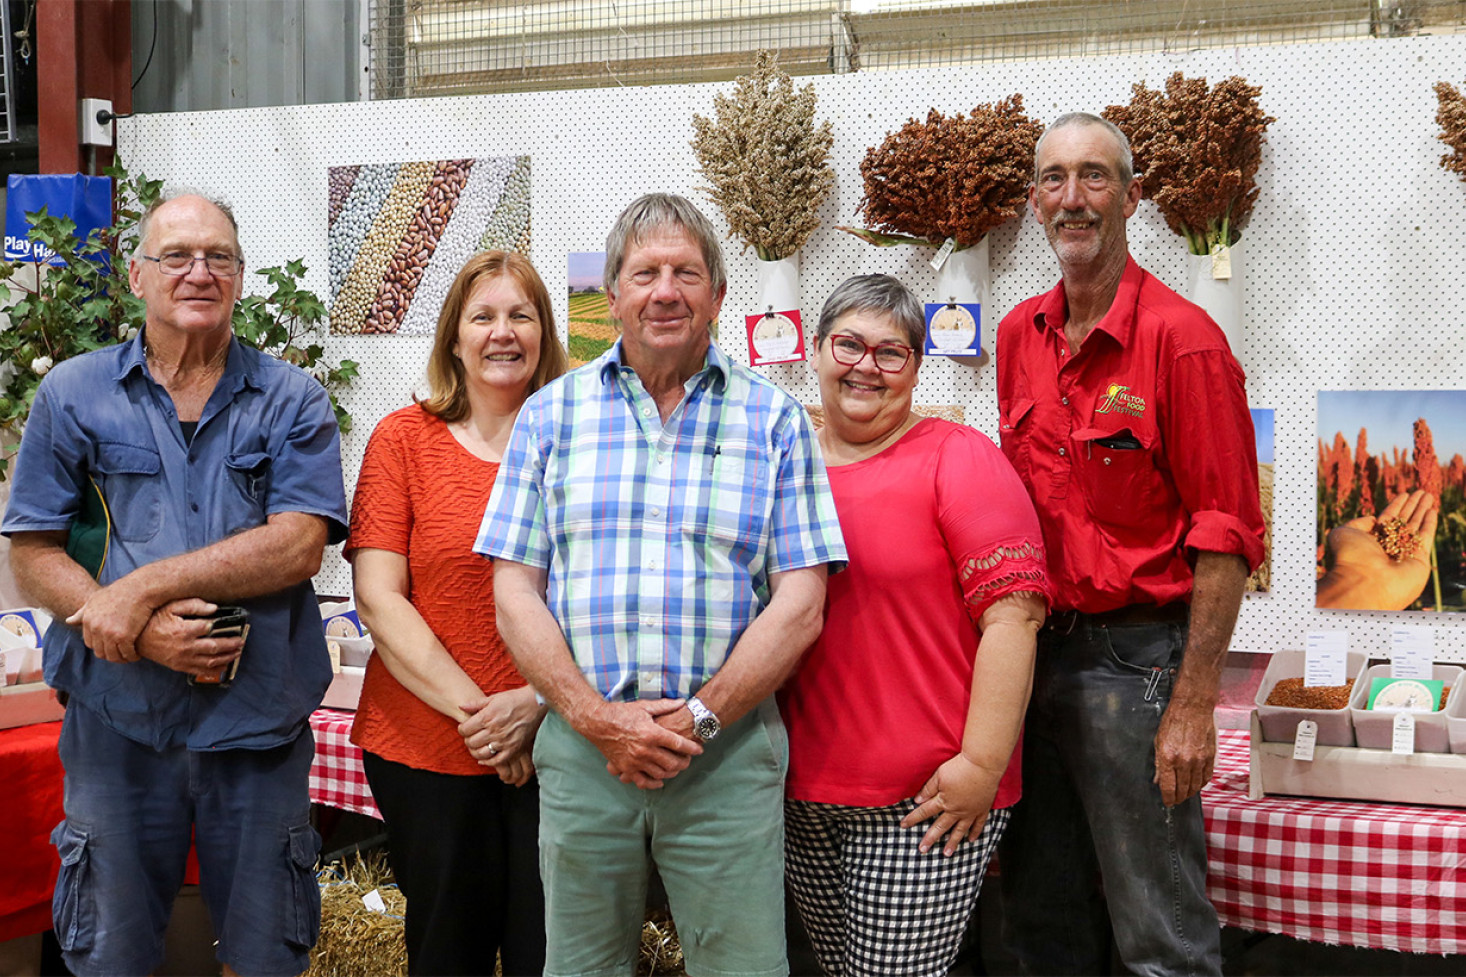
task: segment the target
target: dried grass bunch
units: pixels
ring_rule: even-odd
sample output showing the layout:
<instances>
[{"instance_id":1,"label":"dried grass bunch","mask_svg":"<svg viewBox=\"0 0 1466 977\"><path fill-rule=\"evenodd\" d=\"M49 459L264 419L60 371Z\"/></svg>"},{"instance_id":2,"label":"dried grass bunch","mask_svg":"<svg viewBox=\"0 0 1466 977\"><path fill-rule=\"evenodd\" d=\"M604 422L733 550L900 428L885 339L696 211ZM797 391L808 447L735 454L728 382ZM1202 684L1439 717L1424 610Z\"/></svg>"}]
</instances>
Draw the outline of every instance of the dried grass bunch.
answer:
<instances>
[{"instance_id":1,"label":"dried grass bunch","mask_svg":"<svg viewBox=\"0 0 1466 977\"><path fill-rule=\"evenodd\" d=\"M1276 119L1264 114L1257 101L1262 89L1235 75L1209 88L1205 78L1187 79L1179 71L1167 79L1164 92L1149 89L1142 83L1134 85L1130 105L1108 107L1102 114L1128 136L1145 196L1155 201L1171 229L1186 238L1191 254L1209 254L1217 247L1235 244L1246 226L1259 192L1254 179L1261 162L1261 146L1267 126Z\"/></svg>"},{"instance_id":2,"label":"dried grass bunch","mask_svg":"<svg viewBox=\"0 0 1466 977\"><path fill-rule=\"evenodd\" d=\"M1446 82L1438 82L1434 87L1438 100L1437 122L1441 128L1439 139L1450 147L1451 152L1441 157L1441 166L1466 180L1466 99L1456 87Z\"/></svg>"},{"instance_id":3,"label":"dried grass bunch","mask_svg":"<svg viewBox=\"0 0 1466 977\"><path fill-rule=\"evenodd\" d=\"M715 95L716 122L696 113L692 118L696 135L691 144L699 162L699 172L712 186L699 188L722 210L733 234L765 260L778 260L795 254L819 225L817 210L834 187L835 174L828 160L833 139L831 123L814 124L815 95L812 84L796 92L788 74L778 68L775 52L759 51L752 72L737 79L733 96Z\"/></svg>"},{"instance_id":4,"label":"dried grass bunch","mask_svg":"<svg viewBox=\"0 0 1466 977\"><path fill-rule=\"evenodd\" d=\"M840 228L873 244L884 246L907 243L941 245L951 237L959 251L979 243L989 231L1021 212L1031 179L1034 147L1044 127L1024 114L1021 94L991 104L979 105L969 113L949 117L931 109L925 123L913 118L868 151L860 167L864 183L864 197L859 209L870 229Z\"/></svg>"}]
</instances>

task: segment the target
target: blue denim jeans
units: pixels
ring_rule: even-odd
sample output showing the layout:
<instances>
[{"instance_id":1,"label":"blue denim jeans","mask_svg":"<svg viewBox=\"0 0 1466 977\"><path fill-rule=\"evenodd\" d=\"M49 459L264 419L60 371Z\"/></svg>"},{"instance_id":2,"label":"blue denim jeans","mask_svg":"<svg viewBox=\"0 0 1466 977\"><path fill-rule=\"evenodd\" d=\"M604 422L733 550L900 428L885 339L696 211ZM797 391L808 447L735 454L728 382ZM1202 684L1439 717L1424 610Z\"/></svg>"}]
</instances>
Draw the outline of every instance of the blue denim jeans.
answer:
<instances>
[{"instance_id":1,"label":"blue denim jeans","mask_svg":"<svg viewBox=\"0 0 1466 977\"><path fill-rule=\"evenodd\" d=\"M320 925L320 897L314 871L321 840L309 822L308 773L315 753L310 728L304 726L293 742L265 750L190 751L181 746L157 750L122 736L74 699L67 708L57 750L65 770L63 820L51 835L62 864L53 899L54 929L68 969L79 977L152 973L163 963L165 927L184 877L191 836L198 855L201 891L215 930L217 959L252 977L297 975L307 968Z\"/></svg>"},{"instance_id":2,"label":"blue denim jeans","mask_svg":"<svg viewBox=\"0 0 1466 977\"><path fill-rule=\"evenodd\" d=\"M1023 795L1000 849L1006 942L1026 974L1107 974L1110 934L1128 970L1141 975L1221 975L1219 920L1206 894L1207 857L1202 809L1198 796L1170 809L1164 806L1154 776L1154 737L1169 698L1187 637L1184 624L1092 625L1082 619L1069 634L1046 628L1040 637L1033 693L1024 732Z\"/></svg>"}]
</instances>

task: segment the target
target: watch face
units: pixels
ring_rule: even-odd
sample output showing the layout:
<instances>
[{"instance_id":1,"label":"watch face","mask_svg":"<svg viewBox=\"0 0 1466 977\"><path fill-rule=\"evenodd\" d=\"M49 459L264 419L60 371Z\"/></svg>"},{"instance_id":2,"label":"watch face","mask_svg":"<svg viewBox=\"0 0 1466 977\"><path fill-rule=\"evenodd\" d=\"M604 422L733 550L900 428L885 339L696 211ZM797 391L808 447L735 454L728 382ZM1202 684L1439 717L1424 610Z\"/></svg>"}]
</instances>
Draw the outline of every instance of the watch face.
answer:
<instances>
[{"instance_id":1,"label":"watch face","mask_svg":"<svg viewBox=\"0 0 1466 977\"><path fill-rule=\"evenodd\" d=\"M705 740L713 738L720 730L720 725L716 718L710 715L706 715L698 719L695 724L695 731L700 738Z\"/></svg>"}]
</instances>

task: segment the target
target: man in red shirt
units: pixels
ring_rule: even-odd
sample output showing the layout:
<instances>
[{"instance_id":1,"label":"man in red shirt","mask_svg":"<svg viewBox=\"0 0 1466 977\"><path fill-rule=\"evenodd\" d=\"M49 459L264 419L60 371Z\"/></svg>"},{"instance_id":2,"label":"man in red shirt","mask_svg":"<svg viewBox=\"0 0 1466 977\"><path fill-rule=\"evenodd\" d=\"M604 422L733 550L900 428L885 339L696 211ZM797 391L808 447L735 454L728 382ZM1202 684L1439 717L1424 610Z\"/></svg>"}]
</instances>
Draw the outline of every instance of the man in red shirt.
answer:
<instances>
[{"instance_id":1,"label":"man in red shirt","mask_svg":"<svg viewBox=\"0 0 1466 977\"><path fill-rule=\"evenodd\" d=\"M1051 291L1020 304L999 326L997 365L1002 447L1035 499L1049 556L1056 608L1041 636L1024 742L1024 794L1001 850L1008 944L1026 973L1108 973L1111 935L1128 970L1140 974L1220 974L1219 925L1206 893L1206 847L1199 793L1211 776L1215 752L1214 710L1222 665L1248 574L1264 556L1254 440L1241 369L1214 322L1137 265L1128 252L1126 225L1142 196L1125 135L1100 117L1075 112L1058 118L1039 141L1030 204L1059 260L1063 280Z\"/></svg>"}]
</instances>

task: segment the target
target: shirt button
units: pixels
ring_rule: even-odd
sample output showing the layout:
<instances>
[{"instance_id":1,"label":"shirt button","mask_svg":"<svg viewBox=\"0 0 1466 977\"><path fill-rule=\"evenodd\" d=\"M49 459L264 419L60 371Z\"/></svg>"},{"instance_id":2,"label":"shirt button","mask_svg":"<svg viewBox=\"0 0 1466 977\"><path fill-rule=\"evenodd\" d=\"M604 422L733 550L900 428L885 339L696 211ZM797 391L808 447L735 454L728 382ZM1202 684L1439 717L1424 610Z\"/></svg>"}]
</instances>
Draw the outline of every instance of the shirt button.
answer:
<instances>
[{"instance_id":1,"label":"shirt button","mask_svg":"<svg viewBox=\"0 0 1466 977\"><path fill-rule=\"evenodd\" d=\"M1066 455L1066 448L1060 447L1058 450L1058 455L1062 457Z\"/></svg>"},{"instance_id":2,"label":"shirt button","mask_svg":"<svg viewBox=\"0 0 1466 977\"><path fill-rule=\"evenodd\" d=\"M650 407L644 407L642 410L642 415L649 417L651 412Z\"/></svg>"},{"instance_id":3,"label":"shirt button","mask_svg":"<svg viewBox=\"0 0 1466 977\"><path fill-rule=\"evenodd\" d=\"M650 616L642 616L640 620L642 625L648 626L652 626L654 623L654 619Z\"/></svg>"},{"instance_id":4,"label":"shirt button","mask_svg":"<svg viewBox=\"0 0 1466 977\"><path fill-rule=\"evenodd\" d=\"M190 503L190 507L193 512L199 512L199 507L197 503Z\"/></svg>"},{"instance_id":5,"label":"shirt button","mask_svg":"<svg viewBox=\"0 0 1466 977\"><path fill-rule=\"evenodd\" d=\"M657 570L657 564L655 560L653 560L648 562L647 566L647 570L652 571ZM1108 463L1108 459L1106 459L1106 463Z\"/></svg>"},{"instance_id":6,"label":"shirt button","mask_svg":"<svg viewBox=\"0 0 1466 977\"><path fill-rule=\"evenodd\" d=\"M660 465L666 463L666 458L665 454L659 453L657 457L657 463Z\"/></svg>"},{"instance_id":7,"label":"shirt button","mask_svg":"<svg viewBox=\"0 0 1466 977\"><path fill-rule=\"evenodd\" d=\"M1111 465L1112 461L1111 457L1105 457L1103 460L1103 464L1107 466Z\"/></svg>"},{"instance_id":8,"label":"shirt button","mask_svg":"<svg viewBox=\"0 0 1466 977\"><path fill-rule=\"evenodd\" d=\"M1067 406L1069 403L1069 399L1066 397L1061 397L1061 404Z\"/></svg>"},{"instance_id":9,"label":"shirt button","mask_svg":"<svg viewBox=\"0 0 1466 977\"><path fill-rule=\"evenodd\" d=\"M653 516L659 516L661 511L659 507L654 506L650 510L650 514Z\"/></svg>"}]
</instances>

